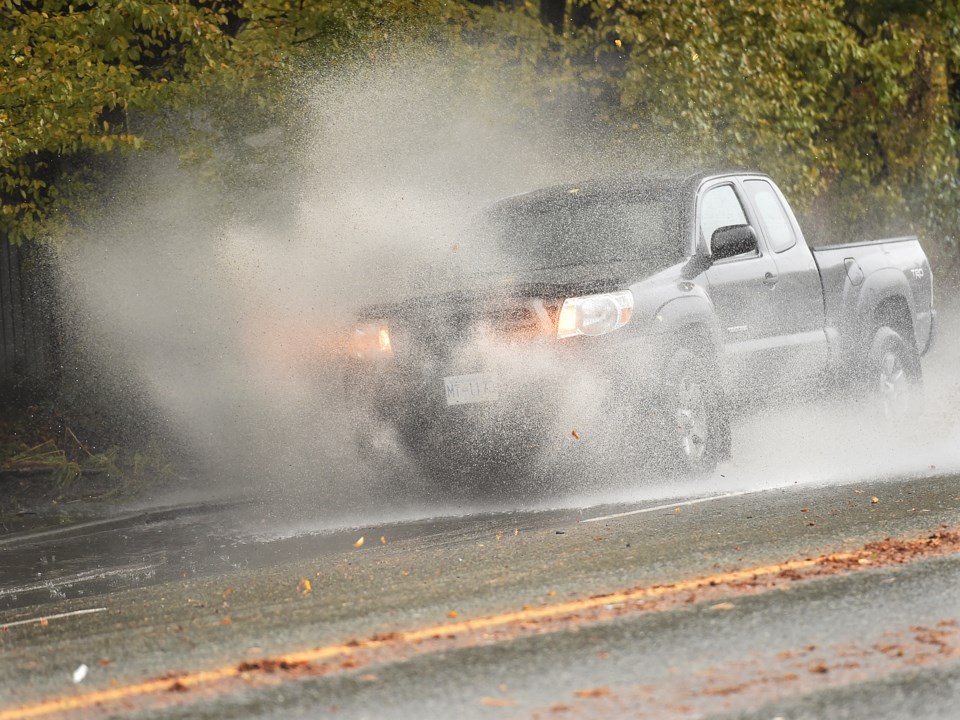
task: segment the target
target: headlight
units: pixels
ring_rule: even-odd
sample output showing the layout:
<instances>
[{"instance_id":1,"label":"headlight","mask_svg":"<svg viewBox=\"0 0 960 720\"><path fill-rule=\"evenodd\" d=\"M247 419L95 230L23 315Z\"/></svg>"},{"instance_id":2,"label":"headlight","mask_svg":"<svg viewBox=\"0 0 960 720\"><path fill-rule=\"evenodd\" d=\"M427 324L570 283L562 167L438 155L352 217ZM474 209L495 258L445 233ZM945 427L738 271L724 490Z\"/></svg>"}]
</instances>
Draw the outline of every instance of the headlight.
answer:
<instances>
[{"instance_id":1,"label":"headlight","mask_svg":"<svg viewBox=\"0 0 960 720\"><path fill-rule=\"evenodd\" d=\"M630 291L616 292L565 299L561 309L557 325L557 338L566 338L580 335L597 336L610 332L624 326L631 318L633 306L633 297Z\"/></svg>"},{"instance_id":2,"label":"headlight","mask_svg":"<svg viewBox=\"0 0 960 720\"><path fill-rule=\"evenodd\" d=\"M389 328L385 323L372 322L357 326L350 338L349 345L351 354L361 358L366 358L390 355L393 351Z\"/></svg>"}]
</instances>

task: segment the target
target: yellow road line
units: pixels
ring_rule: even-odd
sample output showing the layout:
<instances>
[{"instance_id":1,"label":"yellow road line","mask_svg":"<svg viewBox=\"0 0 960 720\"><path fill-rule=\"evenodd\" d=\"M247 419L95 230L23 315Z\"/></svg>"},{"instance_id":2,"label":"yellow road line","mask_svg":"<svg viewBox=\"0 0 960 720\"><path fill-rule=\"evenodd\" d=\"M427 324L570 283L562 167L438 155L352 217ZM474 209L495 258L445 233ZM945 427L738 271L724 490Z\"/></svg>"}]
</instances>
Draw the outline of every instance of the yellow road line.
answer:
<instances>
[{"instance_id":1,"label":"yellow road line","mask_svg":"<svg viewBox=\"0 0 960 720\"><path fill-rule=\"evenodd\" d=\"M606 595L563 602L544 606L393 633L384 639L373 638L344 644L329 645L269 658L276 663L312 663L375 648L413 643L441 636L454 636L505 625L562 617L611 605L617 605L746 580L814 567L829 561L844 561L859 557L858 553L839 553L814 558L761 566L673 583L632 589ZM236 663L215 669L190 673L54 699L0 711L0 720L23 720L67 711L90 709L96 706L169 691L176 682L184 688L213 684L246 674Z\"/></svg>"}]
</instances>

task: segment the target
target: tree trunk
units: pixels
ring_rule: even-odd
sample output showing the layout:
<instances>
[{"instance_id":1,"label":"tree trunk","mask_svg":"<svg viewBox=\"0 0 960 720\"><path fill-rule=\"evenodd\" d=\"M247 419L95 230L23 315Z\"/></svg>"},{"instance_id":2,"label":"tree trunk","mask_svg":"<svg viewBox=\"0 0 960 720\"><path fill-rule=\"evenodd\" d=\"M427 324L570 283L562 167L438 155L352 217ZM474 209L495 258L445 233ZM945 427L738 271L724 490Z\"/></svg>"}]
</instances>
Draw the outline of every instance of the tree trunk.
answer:
<instances>
[{"instance_id":1,"label":"tree trunk","mask_svg":"<svg viewBox=\"0 0 960 720\"><path fill-rule=\"evenodd\" d=\"M543 23L551 28L558 35L563 33L566 10L566 0L540 0L540 18Z\"/></svg>"}]
</instances>

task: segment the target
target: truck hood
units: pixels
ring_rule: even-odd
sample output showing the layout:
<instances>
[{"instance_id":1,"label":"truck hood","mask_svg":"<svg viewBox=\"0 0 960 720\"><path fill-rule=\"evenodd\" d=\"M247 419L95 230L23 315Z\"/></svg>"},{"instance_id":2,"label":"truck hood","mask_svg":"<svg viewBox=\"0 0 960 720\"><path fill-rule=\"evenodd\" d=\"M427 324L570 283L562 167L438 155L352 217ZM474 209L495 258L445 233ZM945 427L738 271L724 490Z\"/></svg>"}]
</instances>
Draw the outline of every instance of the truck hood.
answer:
<instances>
[{"instance_id":1,"label":"truck hood","mask_svg":"<svg viewBox=\"0 0 960 720\"><path fill-rule=\"evenodd\" d=\"M463 276L452 282L427 277L422 284L422 291L397 301L366 306L357 313L360 320L384 320L400 316L408 317L426 309L441 310L445 307L452 312L467 309L478 311L482 308L500 304L511 305L523 300L541 300L546 307L559 306L567 298L626 289L638 271L635 263L624 262L599 265L581 265L540 268L519 273L488 274Z\"/></svg>"}]
</instances>

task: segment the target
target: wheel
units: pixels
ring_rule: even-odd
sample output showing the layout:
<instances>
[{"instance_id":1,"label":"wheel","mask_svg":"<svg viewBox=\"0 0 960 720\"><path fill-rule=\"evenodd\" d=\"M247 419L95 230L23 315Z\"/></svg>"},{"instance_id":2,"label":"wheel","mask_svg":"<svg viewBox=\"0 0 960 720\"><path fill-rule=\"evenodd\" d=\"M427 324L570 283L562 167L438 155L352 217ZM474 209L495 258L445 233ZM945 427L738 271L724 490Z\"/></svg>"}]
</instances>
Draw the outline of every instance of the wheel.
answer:
<instances>
[{"instance_id":1,"label":"wheel","mask_svg":"<svg viewBox=\"0 0 960 720\"><path fill-rule=\"evenodd\" d=\"M866 390L872 405L888 423L903 420L919 410L922 398L922 370L918 353L915 348L890 327L884 326L877 330L871 343L866 372Z\"/></svg>"},{"instance_id":2,"label":"wheel","mask_svg":"<svg viewBox=\"0 0 960 720\"><path fill-rule=\"evenodd\" d=\"M686 349L678 349L667 362L664 371L663 396L661 401L663 454L667 467L671 472L684 477L703 478L712 474L720 460L730 455L730 435L728 411L715 366Z\"/></svg>"}]
</instances>

